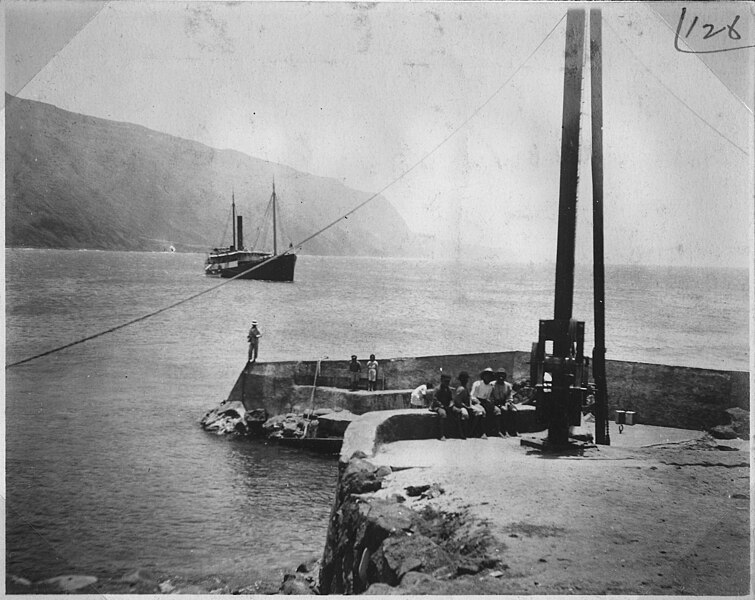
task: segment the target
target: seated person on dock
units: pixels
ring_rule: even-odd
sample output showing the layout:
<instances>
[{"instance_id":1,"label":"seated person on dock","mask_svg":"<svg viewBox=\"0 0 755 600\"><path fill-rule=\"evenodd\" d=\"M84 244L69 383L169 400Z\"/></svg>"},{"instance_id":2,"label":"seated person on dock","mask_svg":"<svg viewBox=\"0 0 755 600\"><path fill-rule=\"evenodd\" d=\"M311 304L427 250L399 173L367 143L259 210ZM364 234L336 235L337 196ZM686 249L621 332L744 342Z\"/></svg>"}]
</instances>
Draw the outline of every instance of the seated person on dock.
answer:
<instances>
[{"instance_id":1,"label":"seated person on dock","mask_svg":"<svg viewBox=\"0 0 755 600\"><path fill-rule=\"evenodd\" d=\"M410 401L410 408L424 408L426 404L425 405L425 400L428 390L433 390L433 384L428 382L419 386L412 391Z\"/></svg>"},{"instance_id":2,"label":"seated person on dock","mask_svg":"<svg viewBox=\"0 0 755 600\"><path fill-rule=\"evenodd\" d=\"M511 384L506 381L507 374L504 368L500 368L496 373L496 379L491 396L491 401L498 411L500 421L499 428L501 437L504 432L511 436L517 436L517 410L512 398L513 388Z\"/></svg>"},{"instance_id":3,"label":"seated person on dock","mask_svg":"<svg viewBox=\"0 0 755 600\"><path fill-rule=\"evenodd\" d=\"M530 386L529 380L525 380L523 381L512 384L513 394L513 400L514 404L529 405L536 406L536 398L535 389Z\"/></svg>"},{"instance_id":4,"label":"seated person on dock","mask_svg":"<svg viewBox=\"0 0 755 600\"><path fill-rule=\"evenodd\" d=\"M350 364L349 362L350 380L350 391L356 391L359 387L359 383L361 371L361 365L357 359L357 355L352 355Z\"/></svg>"},{"instance_id":5,"label":"seated person on dock","mask_svg":"<svg viewBox=\"0 0 755 600\"><path fill-rule=\"evenodd\" d=\"M454 392L453 397L453 403L451 407L451 414L457 426L460 439L466 439L467 435L467 430L470 417L469 412L469 392L466 386L470 377L467 372L463 371L458 375L459 385Z\"/></svg>"},{"instance_id":6,"label":"seated person on dock","mask_svg":"<svg viewBox=\"0 0 755 600\"><path fill-rule=\"evenodd\" d=\"M445 374L441 374L440 381L440 385L430 406L429 410L437 413L439 418L438 421L438 438L442 441L446 441L447 419L448 414L450 411L453 400L452 396L452 392L449 386L450 382L450 376Z\"/></svg>"},{"instance_id":7,"label":"seated person on dock","mask_svg":"<svg viewBox=\"0 0 755 600\"><path fill-rule=\"evenodd\" d=\"M582 407L582 415L586 423L587 422L595 422L595 389L594 384L588 383L586 392L585 401Z\"/></svg>"},{"instance_id":8,"label":"seated person on dock","mask_svg":"<svg viewBox=\"0 0 755 600\"><path fill-rule=\"evenodd\" d=\"M375 355L371 353L369 361L366 366L368 375L367 386L367 391L375 391L376 389L377 372L378 368L378 363L375 359Z\"/></svg>"},{"instance_id":9,"label":"seated person on dock","mask_svg":"<svg viewBox=\"0 0 755 600\"><path fill-rule=\"evenodd\" d=\"M474 436L479 435L483 440L487 438L487 429L491 427L495 427L496 431L491 433L497 435L497 420L494 406L490 401L490 397L493 390L492 380L496 377L491 367L489 367L480 372L480 378L474 382L471 392L471 403L470 407L473 412L473 420L472 427Z\"/></svg>"}]
</instances>

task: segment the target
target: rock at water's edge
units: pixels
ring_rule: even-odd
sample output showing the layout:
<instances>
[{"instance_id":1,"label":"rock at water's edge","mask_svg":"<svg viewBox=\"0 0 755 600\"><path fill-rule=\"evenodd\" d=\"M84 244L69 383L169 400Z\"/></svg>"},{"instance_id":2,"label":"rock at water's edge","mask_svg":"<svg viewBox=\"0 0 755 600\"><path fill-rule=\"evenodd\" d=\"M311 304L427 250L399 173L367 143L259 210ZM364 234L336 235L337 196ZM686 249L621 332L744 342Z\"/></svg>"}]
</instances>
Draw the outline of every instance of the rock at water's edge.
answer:
<instances>
[{"instance_id":1,"label":"rock at water's edge","mask_svg":"<svg viewBox=\"0 0 755 600\"><path fill-rule=\"evenodd\" d=\"M79 590L95 584L98 580L97 577L81 575L62 575L37 582L37 586L44 587L56 588L60 591L67 592L71 592Z\"/></svg>"}]
</instances>

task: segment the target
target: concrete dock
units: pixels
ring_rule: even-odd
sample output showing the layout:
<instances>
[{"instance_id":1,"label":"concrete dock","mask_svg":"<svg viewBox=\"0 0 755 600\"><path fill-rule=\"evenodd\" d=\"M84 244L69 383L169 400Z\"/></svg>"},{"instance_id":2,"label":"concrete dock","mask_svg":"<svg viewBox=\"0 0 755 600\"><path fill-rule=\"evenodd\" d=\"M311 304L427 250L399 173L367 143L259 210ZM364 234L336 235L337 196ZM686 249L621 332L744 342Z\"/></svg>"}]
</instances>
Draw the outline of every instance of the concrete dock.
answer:
<instances>
[{"instance_id":1,"label":"concrete dock","mask_svg":"<svg viewBox=\"0 0 755 600\"><path fill-rule=\"evenodd\" d=\"M742 439L715 440L705 432L724 426L727 436L749 438L749 373L609 361L609 415L618 410L634 411L635 424L620 431L611 424L611 445L591 448L579 456L551 456L521 445L519 438L437 440L437 415L406 408L409 390L424 381L435 381L440 373L477 372L486 366L506 368L512 382L529 378L529 353L512 351L498 353L381 359L379 392L351 391L342 388L346 361L308 361L246 365L227 400L242 402L247 410L264 409L268 415L298 413L306 409L343 408L361 416L346 429L341 457L341 472L319 577L320 593L437 594L643 594L744 595L750 592L750 448ZM582 433L591 433L592 424L585 424ZM536 432L535 425L519 431ZM527 433L541 439L545 433Z\"/></svg>"},{"instance_id":2,"label":"concrete dock","mask_svg":"<svg viewBox=\"0 0 755 600\"><path fill-rule=\"evenodd\" d=\"M369 461L385 473L377 490L357 495L360 514L369 522L371 511L384 510L383 502L397 502L404 512L458 515L467 530L476 528L478 539L485 539L485 558L473 568L461 568L458 563L440 567L420 551L393 585L370 579L371 566L362 584L370 594L657 594L742 595L750 592L749 443L742 440L716 441L703 432L642 425L626 426L622 434L611 424L611 445L589 449L581 456L552 456L521 446L518 438L385 441L376 443L374 438L364 437L363 461ZM348 523L339 522L341 540L348 539ZM355 452L360 443L354 438L344 452ZM367 552L367 557L384 556L382 548ZM348 499L338 510L348 515ZM418 488L432 493L409 494ZM343 465L350 464L349 457L342 455Z\"/></svg>"}]
</instances>

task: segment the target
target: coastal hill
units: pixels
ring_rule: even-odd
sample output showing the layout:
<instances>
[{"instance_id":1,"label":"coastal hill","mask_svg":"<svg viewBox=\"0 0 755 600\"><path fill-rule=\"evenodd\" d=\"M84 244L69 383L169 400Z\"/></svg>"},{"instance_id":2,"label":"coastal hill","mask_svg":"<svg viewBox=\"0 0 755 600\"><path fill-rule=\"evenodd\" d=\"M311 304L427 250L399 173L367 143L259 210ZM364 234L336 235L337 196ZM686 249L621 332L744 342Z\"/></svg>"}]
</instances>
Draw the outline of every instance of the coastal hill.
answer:
<instances>
[{"instance_id":1,"label":"coastal hill","mask_svg":"<svg viewBox=\"0 0 755 600\"><path fill-rule=\"evenodd\" d=\"M346 187L336 180L316 176L230 150L221 150L138 126L69 112L47 104L6 95L6 247L78 248L155 251L167 249L171 244L179 251L200 251L231 242L230 215L231 194L234 190L238 213L244 215L244 237L247 248L254 242L269 200L274 176L279 199L279 246L298 243L372 195ZM398 256L409 244L411 232L395 208L380 196L303 247L304 254ZM271 239L269 215L266 239Z\"/></svg>"}]
</instances>

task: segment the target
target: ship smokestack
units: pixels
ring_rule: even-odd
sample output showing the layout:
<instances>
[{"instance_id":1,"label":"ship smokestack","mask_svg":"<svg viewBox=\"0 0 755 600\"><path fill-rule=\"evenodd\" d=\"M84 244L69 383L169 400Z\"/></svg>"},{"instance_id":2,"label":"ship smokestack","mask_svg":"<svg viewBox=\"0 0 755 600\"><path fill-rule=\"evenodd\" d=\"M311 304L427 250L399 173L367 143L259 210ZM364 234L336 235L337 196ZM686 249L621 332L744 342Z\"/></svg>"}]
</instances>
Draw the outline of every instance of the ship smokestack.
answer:
<instances>
[{"instance_id":1,"label":"ship smokestack","mask_svg":"<svg viewBox=\"0 0 755 600\"><path fill-rule=\"evenodd\" d=\"M243 220L242 216L237 216L237 243L238 241L237 249L241 250L244 248L243 237L243 225L242 220Z\"/></svg>"}]
</instances>

